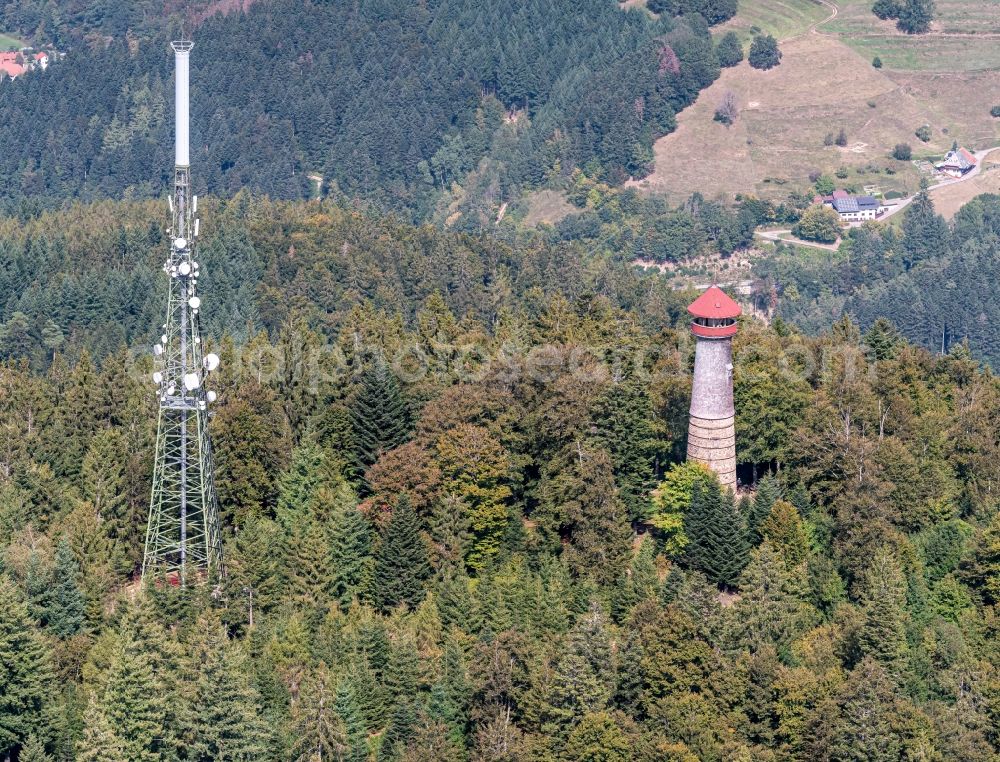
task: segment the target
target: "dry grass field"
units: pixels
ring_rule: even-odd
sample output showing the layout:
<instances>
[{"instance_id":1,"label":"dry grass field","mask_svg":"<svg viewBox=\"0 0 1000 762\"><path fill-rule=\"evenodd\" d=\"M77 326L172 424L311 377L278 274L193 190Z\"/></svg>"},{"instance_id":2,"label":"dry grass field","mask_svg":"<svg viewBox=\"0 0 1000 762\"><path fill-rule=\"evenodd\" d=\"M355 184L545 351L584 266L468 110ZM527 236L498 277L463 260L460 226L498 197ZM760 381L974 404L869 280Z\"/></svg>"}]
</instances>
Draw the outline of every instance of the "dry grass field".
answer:
<instances>
[{"instance_id":1,"label":"dry grass field","mask_svg":"<svg viewBox=\"0 0 1000 762\"><path fill-rule=\"evenodd\" d=\"M656 166L654 174L636 184L679 201L697 190L710 197L751 191L769 197L784 197L793 188L806 188L811 171L833 173L842 166L851 171L842 184L879 184L886 190L913 191L918 185L919 177L912 164L889 159L889 151L898 142L911 142L917 155L944 153L950 146L954 135L935 130L934 140L925 146L915 139L913 131L930 117L924 104L889 77L832 37L811 34L784 42L782 65L768 72L754 70L745 63L723 72L721 79L701 94L696 104L679 114L677 131L661 139L655 146ZM735 94L742 110L735 124L729 128L712 120L715 108L728 90ZM825 135L844 129L848 138L847 147L824 146ZM859 173L871 166L882 169L892 167L896 175Z\"/></svg>"},{"instance_id":2,"label":"dry grass field","mask_svg":"<svg viewBox=\"0 0 1000 762\"><path fill-rule=\"evenodd\" d=\"M803 33L830 16L830 8L815 0L740 0L740 10L738 15L721 27L722 32L734 30L745 40L750 40L751 30L755 28L772 35L781 40Z\"/></svg>"},{"instance_id":3,"label":"dry grass field","mask_svg":"<svg viewBox=\"0 0 1000 762\"><path fill-rule=\"evenodd\" d=\"M655 144L655 173L635 185L680 202L696 190L710 197L750 192L781 199L793 189L808 190L810 172L819 171L833 175L839 168L847 168L848 177L836 181L845 186L879 185L884 191L914 192L921 178L914 165L889 158L895 143L910 143L916 158L935 158L947 151L955 140L976 150L1000 143L1000 121L989 116L989 109L1000 102L1000 37L992 34L1000 24L1000 0L939 0L939 19L932 34L916 37L899 34L892 22L882 22L871 13L871 0L831 0L838 7L836 16L813 0L741 0L739 15L726 26L738 30L757 26L782 38L782 64L769 72L756 71L744 63L723 73L719 81L702 93L696 104L678 115L678 130ZM728 90L736 95L742 112L731 128L713 121L714 110ZM824 145L824 136L845 129L849 144L844 148ZM924 145L913 132L925 124L932 128L932 140ZM952 28L976 32L965 37L946 33ZM885 65L879 70L870 65L877 54Z\"/></svg>"},{"instance_id":4,"label":"dry grass field","mask_svg":"<svg viewBox=\"0 0 1000 762\"><path fill-rule=\"evenodd\" d=\"M1000 19L1000 0L937 0L937 17L929 35L910 36L900 33L892 20L882 21L871 13L872 0L834 0L839 10L836 17L820 25L820 31L838 36L847 44L870 60L876 55L881 58L886 68L925 71L976 71L1000 68Z\"/></svg>"}]
</instances>

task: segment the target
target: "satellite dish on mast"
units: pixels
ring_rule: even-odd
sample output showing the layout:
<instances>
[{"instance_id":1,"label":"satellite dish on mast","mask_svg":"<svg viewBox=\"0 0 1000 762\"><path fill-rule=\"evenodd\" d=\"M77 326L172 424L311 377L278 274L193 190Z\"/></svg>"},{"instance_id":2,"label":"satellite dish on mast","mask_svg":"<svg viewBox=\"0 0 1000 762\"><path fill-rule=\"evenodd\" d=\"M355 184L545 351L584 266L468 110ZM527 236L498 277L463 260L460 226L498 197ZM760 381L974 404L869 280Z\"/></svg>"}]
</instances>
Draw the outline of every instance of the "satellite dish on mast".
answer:
<instances>
[{"instance_id":1,"label":"satellite dish on mast","mask_svg":"<svg viewBox=\"0 0 1000 762\"><path fill-rule=\"evenodd\" d=\"M189 373L184 376L183 381L184 387L189 391L193 391L199 388L200 384L200 380L197 374L193 373Z\"/></svg>"},{"instance_id":2,"label":"satellite dish on mast","mask_svg":"<svg viewBox=\"0 0 1000 762\"><path fill-rule=\"evenodd\" d=\"M215 353L210 353L204 357L203 363L206 370L210 372L215 370L220 365L220 358Z\"/></svg>"},{"instance_id":3,"label":"satellite dish on mast","mask_svg":"<svg viewBox=\"0 0 1000 762\"><path fill-rule=\"evenodd\" d=\"M175 249L180 250L184 250L187 246L187 241L184 237L179 237L174 240L174 245Z\"/></svg>"}]
</instances>

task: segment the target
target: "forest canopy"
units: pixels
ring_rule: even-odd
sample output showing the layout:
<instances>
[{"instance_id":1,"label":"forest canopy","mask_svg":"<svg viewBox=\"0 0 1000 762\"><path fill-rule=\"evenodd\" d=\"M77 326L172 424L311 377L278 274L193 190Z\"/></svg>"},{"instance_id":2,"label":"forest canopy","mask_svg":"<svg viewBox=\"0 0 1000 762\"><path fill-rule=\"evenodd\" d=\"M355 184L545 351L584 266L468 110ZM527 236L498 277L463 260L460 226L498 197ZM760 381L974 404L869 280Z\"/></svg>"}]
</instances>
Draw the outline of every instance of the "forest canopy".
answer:
<instances>
[{"instance_id":1,"label":"forest canopy","mask_svg":"<svg viewBox=\"0 0 1000 762\"><path fill-rule=\"evenodd\" d=\"M200 190L228 196L243 187L278 198L302 198L315 190L309 175L320 176L328 191L366 199L420 217L430 214L440 193L461 182L475 198L493 203L579 167L595 178L616 182L649 173L654 139L674 129L674 117L720 74L707 22L698 14L654 18L642 10L624 11L611 0L502 0L485 4L463 0L440 0L419 4L389 2L331 3L270 0L254 4L248 12L214 17L198 28L192 75L192 141L200 171L194 177ZM0 156L0 174L15 179L0 190L2 196L56 199L157 195L168 180L171 141L171 53L162 32L150 38L111 37L97 45L73 47L57 67L0 87L0 143L10 148Z\"/></svg>"},{"instance_id":2,"label":"forest canopy","mask_svg":"<svg viewBox=\"0 0 1000 762\"><path fill-rule=\"evenodd\" d=\"M510 761L549 760L814 760L987 759L997 753L999 526L996 501L1000 382L960 345L944 356L911 346L886 319L863 331L847 318L819 336L743 318L734 345L737 451L755 490L736 499L701 468L683 465L693 348L684 308L692 296L616 261L579 259L570 244L474 238L362 215L326 203L272 202L241 196L203 212L234 254L230 271L205 239L206 305L211 345L223 357L211 421L228 573L218 586L138 583L156 417L142 331L156 315L121 312L129 272L163 249L152 203L98 204L6 222L0 238L24 247L20 263L80 297L32 296L75 311L64 325L5 320L0 393L0 751L31 759L297 759ZM94 270L79 272L78 246L95 250ZM118 283L112 291L82 289L77 279Z\"/></svg>"}]
</instances>

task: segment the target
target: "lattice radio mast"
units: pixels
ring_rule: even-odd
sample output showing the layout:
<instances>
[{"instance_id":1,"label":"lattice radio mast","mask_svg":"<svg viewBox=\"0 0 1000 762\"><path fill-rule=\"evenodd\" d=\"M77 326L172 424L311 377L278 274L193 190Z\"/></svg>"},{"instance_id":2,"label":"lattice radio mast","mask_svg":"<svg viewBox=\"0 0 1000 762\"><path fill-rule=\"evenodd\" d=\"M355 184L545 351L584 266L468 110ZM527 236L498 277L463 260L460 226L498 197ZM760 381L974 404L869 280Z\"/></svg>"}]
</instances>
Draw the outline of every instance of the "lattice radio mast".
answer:
<instances>
[{"instance_id":1,"label":"lattice radio mast","mask_svg":"<svg viewBox=\"0 0 1000 762\"><path fill-rule=\"evenodd\" d=\"M205 389L205 380L220 362L214 353L203 356L199 324L200 299L196 290L200 267L194 256L194 243L199 233L196 196L191 195L189 145L189 56L194 44L188 40L171 42L175 55L175 166L173 194L169 200L172 219L170 254L163 267L169 282L166 320L159 343L153 348L158 367L152 377L158 388L159 412L153 480L142 574L165 573L185 584L191 574L222 575L222 550L207 410L217 395Z\"/></svg>"}]
</instances>

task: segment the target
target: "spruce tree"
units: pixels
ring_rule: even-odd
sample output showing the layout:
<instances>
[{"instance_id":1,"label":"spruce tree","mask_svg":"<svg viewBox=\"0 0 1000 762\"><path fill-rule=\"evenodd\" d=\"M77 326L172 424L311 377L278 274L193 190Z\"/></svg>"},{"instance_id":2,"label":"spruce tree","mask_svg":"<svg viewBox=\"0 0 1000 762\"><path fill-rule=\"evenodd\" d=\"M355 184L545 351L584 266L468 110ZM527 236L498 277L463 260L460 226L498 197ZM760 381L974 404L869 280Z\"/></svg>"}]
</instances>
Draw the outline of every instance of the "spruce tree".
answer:
<instances>
[{"instance_id":1,"label":"spruce tree","mask_svg":"<svg viewBox=\"0 0 1000 762\"><path fill-rule=\"evenodd\" d=\"M801 599L801 594L781 557L767 541L750 553L750 561L740 578L741 598L734 606L736 627L743 643L753 652L772 645L784 654L797 627L802 627L815 617Z\"/></svg>"},{"instance_id":2,"label":"spruce tree","mask_svg":"<svg viewBox=\"0 0 1000 762\"><path fill-rule=\"evenodd\" d=\"M313 609L322 609L328 605L330 598L330 588L333 575L331 566L330 545L326 531L318 519L306 519L297 526L289 541L287 565L290 571L290 588L297 601Z\"/></svg>"},{"instance_id":3,"label":"spruce tree","mask_svg":"<svg viewBox=\"0 0 1000 762\"><path fill-rule=\"evenodd\" d=\"M969 575L981 589L987 601L996 604L1000 604L1000 513L994 515L979 537L975 549L973 562L970 564Z\"/></svg>"},{"instance_id":4,"label":"spruce tree","mask_svg":"<svg viewBox=\"0 0 1000 762\"><path fill-rule=\"evenodd\" d=\"M125 757L124 747L120 739L112 728L106 715L102 710L96 695L92 695L86 711L83 716L83 735L76 745L76 762L121 762Z\"/></svg>"},{"instance_id":5,"label":"spruce tree","mask_svg":"<svg viewBox=\"0 0 1000 762\"><path fill-rule=\"evenodd\" d=\"M50 664L50 656L15 585L0 574L0 755L25 742L31 733L45 733L48 726L46 709L53 696L53 677Z\"/></svg>"},{"instance_id":6,"label":"spruce tree","mask_svg":"<svg viewBox=\"0 0 1000 762\"><path fill-rule=\"evenodd\" d=\"M696 484L692 496L691 506L685 517L685 532L689 541L685 556L689 565L704 572L711 582L728 587L734 585L747 562L749 548L743 519L736 511L731 494L723 491L716 479L706 479Z\"/></svg>"},{"instance_id":7,"label":"spruce tree","mask_svg":"<svg viewBox=\"0 0 1000 762\"><path fill-rule=\"evenodd\" d=\"M388 693L390 700L394 702L413 697L417 692L420 664L420 656L417 650L416 643L412 636L403 634L393 643L389 653L389 659L383 678L383 683Z\"/></svg>"},{"instance_id":8,"label":"spruce tree","mask_svg":"<svg viewBox=\"0 0 1000 762\"><path fill-rule=\"evenodd\" d=\"M858 638L862 655L871 656L891 671L898 674L902 667L908 648L906 637L906 583L898 563L887 548L881 548L875 554L864 578L864 622Z\"/></svg>"},{"instance_id":9,"label":"spruce tree","mask_svg":"<svg viewBox=\"0 0 1000 762\"><path fill-rule=\"evenodd\" d=\"M355 506L351 505L338 512L334 517L331 533L331 562L332 576L330 589L331 596L345 609L354 597L367 591L370 584L371 569L370 565L371 557L372 534L368 518Z\"/></svg>"},{"instance_id":10,"label":"spruce tree","mask_svg":"<svg viewBox=\"0 0 1000 762\"><path fill-rule=\"evenodd\" d=\"M467 729L469 705L472 692L459 634L452 629L446 636L441 664L441 682L436 685L432 693L432 709L434 714L449 725L457 741L463 741Z\"/></svg>"},{"instance_id":11,"label":"spruce tree","mask_svg":"<svg viewBox=\"0 0 1000 762\"><path fill-rule=\"evenodd\" d=\"M930 258L943 256L947 251L949 232L944 219L936 213L933 203L926 189L922 189L904 211L902 228L904 233L903 246L904 252L903 261L907 269Z\"/></svg>"},{"instance_id":12,"label":"spruce tree","mask_svg":"<svg viewBox=\"0 0 1000 762\"><path fill-rule=\"evenodd\" d=\"M27 567L24 574L24 587L29 612L32 618L41 623L45 623L52 589L52 574L47 562L38 550L32 550L29 556Z\"/></svg>"},{"instance_id":13,"label":"spruce tree","mask_svg":"<svg viewBox=\"0 0 1000 762\"><path fill-rule=\"evenodd\" d=\"M760 531L762 523L766 520L774 505L782 496L782 487L776 476L767 473L758 483L756 492L752 501L750 511L746 516L747 528L750 542L755 545L762 540Z\"/></svg>"},{"instance_id":14,"label":"spruce tree","mask_svg":"<svg viewBox=\"0 0 1000 762\"><path fill-rule=\"evenodd\" d=\"M293 705L291 715L291 728L294 740L291 750L291 758L297 760L316 760L337 759L344 747L342 740L342 733L335 707L335 696L330 673L323 664L303 680L298 701Z\"/></svg>"},{"instance_id":15,"label":"spruce tree","mask_svg":"<svg viewBox=\"0 0 1000 762\"><path fill-rule=\"evenodd\" d=\"M903 337L893 323L886 318L880 317L874 322L869 330L864 334L863 341L872 351L876 360L885 360L892 359L897 354L898 348L903 341Z\"/></svg>"},{"instance_id":16,"label":"spruce tree","mask_svg":"<svg viewBox=\"0 0 1000 762\"><path fill-rule=\"evenodd\" d=\"M900 700L897 696L898 689L882 665L873 659L867 657L853 671L843 689L840 715L835 724L833 743L825 751L833 762L893 762L906 757L903 753L903 735L906 731L906 723L897 706Z\"/></svg>"},{"instance_id":17,"label":"spruce tree","mask_svg":"<svg viewBox=\"0 0 1000 762\"><path fill-rule=\"evenodd\" d=\"M80 574L78 565L67 538L63 537L58 544L55 556L54 581L46 608L46 619L48 627L57 637L66 638L76 634L81 630L85 617L85 600L78 584Z\"/></svg>"},{"instance_id":18,"label":"spruce tree","mask_svg":"<svg viewBox=\"0 0 1000 762\"><path fill-rule=\"evenodd\" d=\"M773 506L768 516L760 526L761 535L782 557L789 568L795 567L807 558L809 550L809 538L804 524L794 506L783 500L779 500Z\"/></svg>"},{"instance_id":19,"label":"spruce tree","mask_svg":"<svg viewBox=\"0 0 1000 762\"><path fill-rule=\"evenodd\" d=\"M638 716L641 708L643 683L642 665L643 651L641 642L637 635L632 634L621 643L616 654L615 663L615 688L613 698L613 705L630 716Z\"/></svg>"},{"instance_id":20,"label":"spruce tree","mask_svg":"<svg viewBox=\"0 0 1000 762\"><path fill-rule=\"evenodd\" d=\"M652 405L644 386L631 380L613 384L597 401L592 416L595 428L594 438L609 454L619 492L632 520L644 518L650 510L650 492L654 485L653 463L656 445L654 433Z\"/></svg>"},{"instance_id":21,"label":"spruce tree","mask_svg":"<svg viewBox=\"0 0 1000 762\"><path fill-rule=\"evenodd\" d=\"M101 703L101 710L121 743L125 759L136 762L158 762L164 749L166 735L164 726L165 708L162 684L156 677L150 657L144 651L131 626L127 624L120 633L118 646L113 657Z\"/></svg>"},{"instance_id":22,"label":"spruce tree","mask_svg":"<svg viewBox=\"0 0 1000 762\"><path fill-rule=\"evenodd\" d=\"M112 546L110 562L115 571L122 575L131 572L139 560L141 550L141 523L146 519L144 514L129 502L129 476L126 466L129 449L128 440L120 429L111 428L99 432L91 441L82 463L81 478L84 497L90 501Z\"/></svg>"},{"instance_id":23,"label":"spruce tree","mask_svg":"<svg viewBox=\"0 0 1000 762\"><path fill-rule=\"evenodd\" d=\"M384 453L402 444L408 439L411 428L411 418L407 404L396 378L384 360L378 360L365 369L360 378L350 406L350 416L354 434L355 458L362 471L372 464Z\"/></svg>"},{"instance_id":24,"label":"spruce tree","mask_svg":"<svg viewBox=\"0 0 1000 762\"><path fill-rule=\"evenodd\" d=\"M391 715L390 720L382 739L378 755L378 762L395 762L400 759L407 745L413 737L417 719L416 712L411 698L405 696L396 705Z\"/></svg>"},{"instance_id":25,"label":"spruce tree","mask_svg":"<svg viewBox=\"0 0 1000 762\"><path fill-rule=\"evenodd\" d=\"M298 523L311 516L326 517L327 510L335 500L341 479L339 471L331 455L319 446L309 444L295 449L291 466L279 479L279 492L275 515L287 531L294 531Z\"/></svg>"},{"instance_id":26,"label":"spruce tree","mask_svg":"<svg viewBox=\"0 0 1000 762\"><path fill-rule=\"evenodd\" d=\"M423 598L424 592L423 583L431 574L427 548L421 532L420 522L407 496L403 495L393 510L391 518L375 553L374 586L373 597L380 611L387 612L403 602L413 609Z\"/></svg>"},{"instance_id":27,"label":"spruce tree","mask_svg":"<svg viewBox=\"0 0 1000 762\"><path fill-rule=\"evenodd\" d=\"M45 745L38 736L33 733L31 733L21 750L18 758L18 762L53 762L53 758L46 752Z\"/></svg>"},{"instance_id":28,"label":"spruce tree","mask_svg":"<svg viewBox=\"0 0 1000 762\"><path fill-rule=\"evenodd\" d=\"M199 621L194 642L189 643L190 657L184 668L188 683L194 686L193 695L189 698L184 720L188 759L194 762L249 762L273 759L274 735L262 717L260 696L250 680L245 658L229 642L224 629L218 621L206 617Z\"/></svg>"},{"instance_id":29,"label":"spruce tree","mask_svg":"<svg viewBox=\"0 0 1000 762\"><path fill-rule=\"evenodd\" d=\"M378 676L366 655L360 655L353 659L347 674L356 690L355 697L364 723L370 729L380 729L384 727L387 708L387 703L384 689L379 681Z\"/></svg>"},{"instance_id":30,"label":"spruce tree","mask_svg":"<svg viewBox=\"0 0 1000 762\"><path fill-rule=\"evenodd\" d=\"M335 698L335 710L343 729L343 741L345 749L340 758L344 762L367 762L368 756L366 725L357 703L355 687L348 677L338 682Z\"/></svg>"},{"instance_id":31,"label":"spruce tree","mask_svg":"<svg viewBox=\"0 0 1000 762\"><path fill-rule=\"evenodd\" d=\"M279 525L273 520L251 513L243 526L227 546L225 555L227 572L226 583L229 588L231 606L238 601L245 621L249 623L251 609L256 617L269 611L284 599L287 587L286 551L283 533Z\"/></svg>"}]
</instances>

